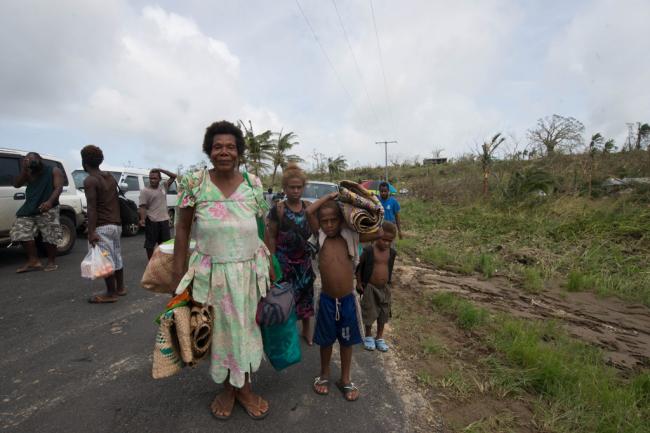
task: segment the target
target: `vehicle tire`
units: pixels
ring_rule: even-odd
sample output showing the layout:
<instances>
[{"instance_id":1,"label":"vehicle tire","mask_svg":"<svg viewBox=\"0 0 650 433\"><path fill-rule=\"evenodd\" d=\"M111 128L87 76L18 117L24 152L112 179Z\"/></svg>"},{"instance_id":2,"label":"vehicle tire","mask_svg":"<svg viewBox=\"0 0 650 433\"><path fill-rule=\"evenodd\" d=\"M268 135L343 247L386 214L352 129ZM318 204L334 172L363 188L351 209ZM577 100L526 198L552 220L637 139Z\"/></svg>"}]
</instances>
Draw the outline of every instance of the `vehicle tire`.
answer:
<instances>
[{"instance_id":1,"label":"vehicle tire","mask_svg":"<svg viewBox=\"0 0 650 433\"><path fill-rule=\"evenodd\" d=\"M77 236L77 232L75 224L73 220L69 216L62 214L59 218L60 223L62 231L62 238L61 242L57 246L57 255L64 255L69 253L72 249L76 241Z\"/></svg>"},{"instance_id":2,"label":"vehicle tire","mask_svg":"<svg viewBox=\"0 0 650 433\"><path fill-rule=\"evenodd\" d=\"M122 235L126 237L130 237L134 236L138 234L140 228L139 224L135 223L131 223L129 224L124 224L122 228Z\"/></svg>"},{"instance_id":3,"label":"vehicle tire","mask_svg":"<svg viewBox=\"0 0 650 433\"><path fill-rule=\"evenodd\" d=\"M76 241L77 235L76 227L72 219L66 215L60 214L59 220L62 232L62 240L57 246L57 256L67 255L72 249ZM46 256L46 250L40 234L39 234L36 241L37 250L40 256Z\"/></svg>"},{"instance_id":4,"label":"vehicle tire","mask_svg":"<svg viewBox=\"0 0 650 433\"><path fill-rule=\"evenodd\" d=\"M169 223L170 229L174 229L175 221L175 213L174 209L168 209L169 221Z\"/></svg>"}]
</instances>

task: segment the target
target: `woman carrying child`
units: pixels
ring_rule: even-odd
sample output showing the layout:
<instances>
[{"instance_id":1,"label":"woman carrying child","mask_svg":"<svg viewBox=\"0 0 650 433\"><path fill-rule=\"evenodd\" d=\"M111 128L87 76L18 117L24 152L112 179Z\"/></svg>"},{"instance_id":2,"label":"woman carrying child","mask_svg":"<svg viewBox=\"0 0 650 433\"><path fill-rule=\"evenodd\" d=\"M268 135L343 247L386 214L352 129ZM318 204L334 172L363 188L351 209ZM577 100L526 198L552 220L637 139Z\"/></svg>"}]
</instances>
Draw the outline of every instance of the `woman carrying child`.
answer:
<instances>
[{"instance_id":1,"label":"woman carrying child","mask_svg":"<svg viewBox=\"0 0 650 433\"><path fill-rule=\"evenodd\" d=\"M310 318L314 315L313 300L313 285L315 276L312 268L311 251L307 241L311 235L311 231L306 214L306 210L310 203L301 200L307 179L306 174L296 163L289 163L283 171L282 182L286 200L277 202L271 209L268 216L266 243L271 253L275 255L280 264L283 275L283 280L291 284L294 290L297 318L302 321L302 335L310 347L313 343L310 328Z\"/></svg>"}]
</instances>

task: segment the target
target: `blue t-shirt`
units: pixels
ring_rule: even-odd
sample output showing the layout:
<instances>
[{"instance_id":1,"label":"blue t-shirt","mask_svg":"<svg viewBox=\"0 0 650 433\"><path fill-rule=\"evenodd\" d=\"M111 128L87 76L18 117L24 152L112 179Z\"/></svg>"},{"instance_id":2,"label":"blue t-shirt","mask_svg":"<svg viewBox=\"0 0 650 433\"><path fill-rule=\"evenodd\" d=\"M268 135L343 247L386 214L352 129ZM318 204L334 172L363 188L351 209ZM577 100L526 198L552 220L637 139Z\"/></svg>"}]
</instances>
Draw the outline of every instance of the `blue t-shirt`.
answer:
<instances>
[{"instance_id":1,"label":"blue t-shirt","mask_svg":"<svg viewBox=\"0 0 650 433\"><path fill-rule=\"evenodd\" d=\"M389 222L396 223L396 215L400 210L400 204L394 197L390 196L384 201L380 196L379 199L384 209L384 219Z\"/></svg>"}]
</instances>

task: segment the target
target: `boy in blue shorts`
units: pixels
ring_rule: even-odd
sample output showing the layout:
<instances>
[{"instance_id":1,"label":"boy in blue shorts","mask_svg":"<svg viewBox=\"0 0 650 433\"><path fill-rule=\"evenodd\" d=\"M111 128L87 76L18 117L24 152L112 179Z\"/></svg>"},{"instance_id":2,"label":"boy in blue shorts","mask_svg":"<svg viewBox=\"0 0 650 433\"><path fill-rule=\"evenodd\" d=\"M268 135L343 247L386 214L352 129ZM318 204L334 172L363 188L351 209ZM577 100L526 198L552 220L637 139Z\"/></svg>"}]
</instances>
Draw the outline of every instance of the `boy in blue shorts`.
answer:
<instances>
[{"instance_id":1,"label":"boy in blue shorts","mask_svg":"<svg viewBox=\"0 0 650 433\"><path fill-rule=\"evenodd\" d=\"M340 208L334 200L339 193L335 192L321 198L306 208L311 230L318 239L319 249L318 259L322 285L322 291L317 302L317 309L314 342L320 346L321 366L320 375L314 379L313 388L317 394L324 395L329 394L330 363L334 341L338 340L340 346L341 362L341 379L335 383L347 401L356 401L359 396L359 390L351 380L350 372L353 346L362 342L360 326L360 309L354 289L354 271L358 261L358 242L370 242L383 236L381 230L372 234L358 234L344 225Z\"/></svg>"}]
</instances>

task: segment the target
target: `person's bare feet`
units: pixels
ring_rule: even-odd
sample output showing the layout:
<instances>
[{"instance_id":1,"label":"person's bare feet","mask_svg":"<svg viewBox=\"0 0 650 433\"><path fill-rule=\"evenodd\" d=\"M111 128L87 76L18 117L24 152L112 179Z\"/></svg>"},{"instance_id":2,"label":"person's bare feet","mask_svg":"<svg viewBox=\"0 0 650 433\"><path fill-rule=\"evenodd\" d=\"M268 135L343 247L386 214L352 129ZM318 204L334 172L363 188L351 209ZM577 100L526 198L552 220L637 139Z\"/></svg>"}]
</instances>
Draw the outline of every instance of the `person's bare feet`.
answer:
<instances>
[{"instance_id":1,"label":"person's bare feet","mask_svg":"<svg viewBox=\"0 0 650 433\"><path fill-rule=\"evenodd\" d=\"M216 396L210 406L212 414L219 419L225 420L230 418L232 414L234 406L235 400L235 392L232 388L224 391Z\"/></svg>"},{"instance_id":2,"label":"person's bare feet","mask_svg":"<svg viewBox=\"0 0 650 433\"><path fill-rule=\"evenodd\" d=\"M267 416L269 411L269 406L268 402L258 395L249 390L243 388L236 391L235 396L237 401L244 409L252 419L261 419Z\"/></svg>"},{"instance_id":3,"label":"person's bare feet","mask_svg":"<svg viewBox=\"0 0 650 433\"><path fill-rule=\"evenodd\" d=\"M24 265L16 270L16 273L23 273L33 271L42 270L43 268L43 264L39 261L35 261L37 262L29 262Z\"/></svg>"}]
</instances>

